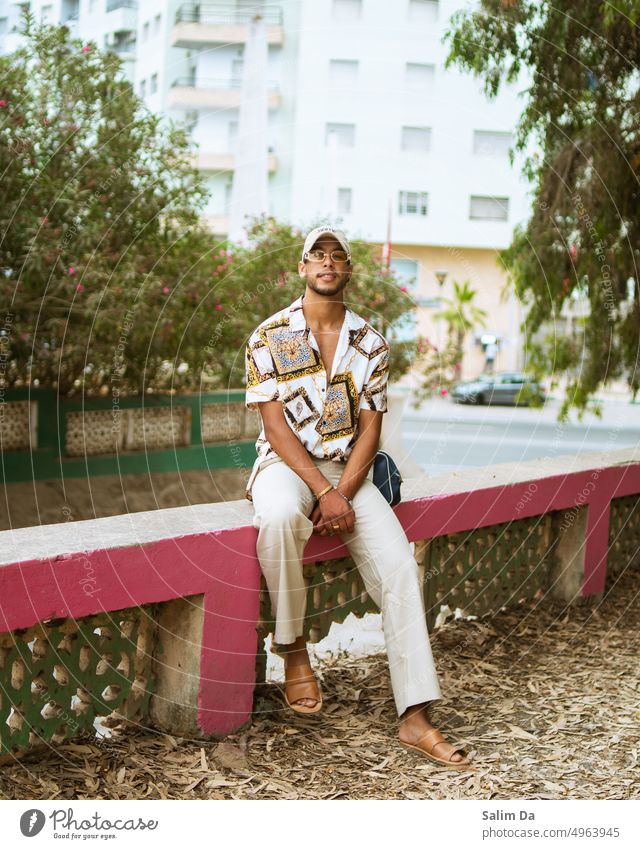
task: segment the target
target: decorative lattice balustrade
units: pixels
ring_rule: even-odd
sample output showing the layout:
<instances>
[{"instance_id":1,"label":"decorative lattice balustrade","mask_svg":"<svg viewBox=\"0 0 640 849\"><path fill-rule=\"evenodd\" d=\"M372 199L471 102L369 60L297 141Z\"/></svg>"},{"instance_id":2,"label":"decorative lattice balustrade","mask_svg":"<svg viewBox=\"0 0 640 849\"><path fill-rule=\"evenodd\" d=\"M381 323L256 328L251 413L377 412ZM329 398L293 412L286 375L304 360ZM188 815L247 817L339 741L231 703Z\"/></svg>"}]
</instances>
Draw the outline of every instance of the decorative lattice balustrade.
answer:
<instances>
[{"instance_id":1,"label":"decorative lattice balustrade","mask_svg":"<svg viewBox=\"0 0 640 849\"><path fill-rule=\"evenodd\" d=\"M245 410L243 389L186 395L149 395L144 397L58 398L53 390L34 388L6 390L0 409L0 445L3 452L5 482L11 482L130 473L249 467L255 457L254 444L261 427L259 412Z\"/></svg>"},{"instance_id":2,"label":"decorative lattice balustrade","mask_svg":"<svg viewBox=\"0 0 640 849\"><path fill-rule=\"evenodd\" d=\"M152 605L82 618L43 622L32 628L0 635L0 753L14 755L44 743L56 743L85 732L94 733L96 719L111 727L124 720L142 720L147 716L153 680L151 668L155 627Z\"/></svg>"},{"instance_id":3,"label":"decorative lattice balustrade","mask_svg":"<svg viewBox=\"0 0 640 849\"><path fill-rule=\"evenodd\" d=\"M640 563L640 497L636 495L631 495L625 497L613 499L611 503L609 531L609 563L607 573L609 581L628 568L637 568Z\"/></svg>"},{"instance_id":4,"label":"decorative lattice balustrade","mask_svg":"<svg viewBox=\"0 0 640 849\"><path fill-rule=\"evenodd\" d=\"M553 562L552 526L554 518L553 513L435 538L427 543L424 566L425 605L429 627L434 623L442 605L447 605L452 611L459 607L465 614L478 616L499 611L501 607L538 597L548 590Z\"/></svg>"},{"instance_id":5,"label":"decorative lattice balustrade","mask_svg":"<svg viewBox=\"0 0 640 849\"><path fill-rule=\"evenodd\" d=\"M36 431L37 417L37 404L27 401L6 401L4 397L0 403L0 443L2 451L25 450L37 447Z\"/></svg>"}]
</instances>

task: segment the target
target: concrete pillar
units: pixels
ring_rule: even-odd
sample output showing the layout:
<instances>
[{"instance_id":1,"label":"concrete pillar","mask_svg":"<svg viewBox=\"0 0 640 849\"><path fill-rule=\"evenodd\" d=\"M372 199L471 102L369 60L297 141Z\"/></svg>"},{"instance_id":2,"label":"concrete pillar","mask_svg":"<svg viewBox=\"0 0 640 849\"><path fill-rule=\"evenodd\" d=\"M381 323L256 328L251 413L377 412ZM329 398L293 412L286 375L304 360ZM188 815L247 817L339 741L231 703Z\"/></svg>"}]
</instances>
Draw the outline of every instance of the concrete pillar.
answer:
<instances>
[{"instance_id":1,"label":"concrete pillar","mask_svg":"<svg viewBox=\"0 0 640 849\"><path fill-rule=\"evenodd\" d=\"M558 511L556 518L555 534L558 540L555 552L555 562L550 576L552 596L568 603L574 603L581 600L585 573L585 557L587 549L587 534L589 506L585 504Z\"/></svg>"},{"instance_id":2,"label":"concrete pillar","mask_svg":"<svg viewBox=\"0 0 640 849\"><path fill-rule=\"evenodd\" d=\"M169 601L159 605L157 646L154 655L154 683L150 706L150 716L154 725L171 734L190 737L201 736L198 724L198 700L200 685L200 665L204 616L203 595Z\"/></svg>"}]
</instances>

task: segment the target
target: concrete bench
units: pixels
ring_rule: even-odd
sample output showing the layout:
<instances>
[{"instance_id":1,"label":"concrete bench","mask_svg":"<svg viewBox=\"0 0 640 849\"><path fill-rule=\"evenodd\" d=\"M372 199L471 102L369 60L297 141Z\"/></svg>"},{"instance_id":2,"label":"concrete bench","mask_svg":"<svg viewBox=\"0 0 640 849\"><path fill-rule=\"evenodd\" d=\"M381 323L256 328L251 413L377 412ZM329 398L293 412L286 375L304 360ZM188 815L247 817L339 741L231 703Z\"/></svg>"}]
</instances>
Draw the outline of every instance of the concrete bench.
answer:
<instances>
[{"instance_id":1,"label":"concrete bench","mask_svg":"<svg viewBox=\"0 0 640 849\"><path fill-rule=\"evenodd\" d=\"M258 629L262 636L268 625L250 503L234 501L0 532L0 739L3 751L15 753L44 740L56 742L92 728L95 716L113 714L146 722L175 733L206 736L230 733L250 721L259 653ZM480 614L549 592L571 603L603 593L610 551L618 569L631 564L640 543L640 448L619 451L473 469L432 478L424 476L404 482L403 503L395 509L410 540L416 542L416 557L422 570L429 624L444 601ZM310 628L319 636L352 605L361 610L370 607L354 574L344 566L346 550L336 539L314 537L305 550L305 564L336 565L327 582L316 567L309 591Z\"/></svg>"}]
</instances>

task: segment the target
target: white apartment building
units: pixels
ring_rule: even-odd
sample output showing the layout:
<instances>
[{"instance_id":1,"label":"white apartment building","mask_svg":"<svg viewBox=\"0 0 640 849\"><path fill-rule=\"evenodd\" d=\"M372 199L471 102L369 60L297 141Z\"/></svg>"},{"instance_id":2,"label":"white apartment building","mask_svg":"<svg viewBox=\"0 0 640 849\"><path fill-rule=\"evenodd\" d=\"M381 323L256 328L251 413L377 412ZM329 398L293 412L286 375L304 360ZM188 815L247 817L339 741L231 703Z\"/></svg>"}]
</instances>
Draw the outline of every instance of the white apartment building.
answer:
<instances>
[{"instance_id":1,"label":"white apartment building","mask_svg":"<svg viewBox=\"0 0 640 849\"><path fill-rule=\"evenodd\" d=\"M464 374L473 377L485 362L479 335L498 337L497 369L515 369L522 365L521 310L514 297L504 294L506 277L496 253L510 243L514 226L528 217L527 187L507 156L522 103L514 86L490 102L484 97L480 81L444 66L447 47L441 43L452 13L463 6L462 0L285 0L275 4L245 0L223 3L144 0L34 0L29 5L38 19L68 24L74 35L116 51L125 61L123 70L149 108L190 126L196 157L211 192L206 217L213 232L223 237L227 231L244 54L250 18L259 7L268 25L269 132L269 213L303 226L321 217L340 222L349 235L383 246L390 225L393 265L416 304L416 322L406 333L421 332L438 345L444 341L444 326L434 318L444 297L451 295L453 281L469 280L488 316L485 328L468 336ZM0 0L0 49L6 53L20 36L12 32L21 4Z\"/></svg>"}]
</instances>

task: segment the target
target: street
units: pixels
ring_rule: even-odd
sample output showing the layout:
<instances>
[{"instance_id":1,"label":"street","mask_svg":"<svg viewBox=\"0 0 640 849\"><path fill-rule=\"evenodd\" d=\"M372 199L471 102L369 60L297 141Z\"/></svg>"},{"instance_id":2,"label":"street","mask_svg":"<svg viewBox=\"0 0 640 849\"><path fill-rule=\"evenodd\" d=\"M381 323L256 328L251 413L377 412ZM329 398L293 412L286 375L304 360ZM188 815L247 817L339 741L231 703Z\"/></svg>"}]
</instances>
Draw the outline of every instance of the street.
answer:
<instances>
[{"instance_id":1,"label":"street","mask_svg":"<svg viewBox=\"0 0 640 849\"><path fill-rule=\"evenodd\" d=\"M418 410L408 407L403 418L402 443L407 455L428 474L436 475L463 468L597 451L611 451L637 444L640 434L640 406L620 401L605 401L601 420L592 413L586 413L581 423L573 412L569 423L563 424L556 420L560 402L552 399L542 408L534 409L500 406L477 406L457 405L447 400L435 399L425 403Z\"/></svg>"}]
</instances>

